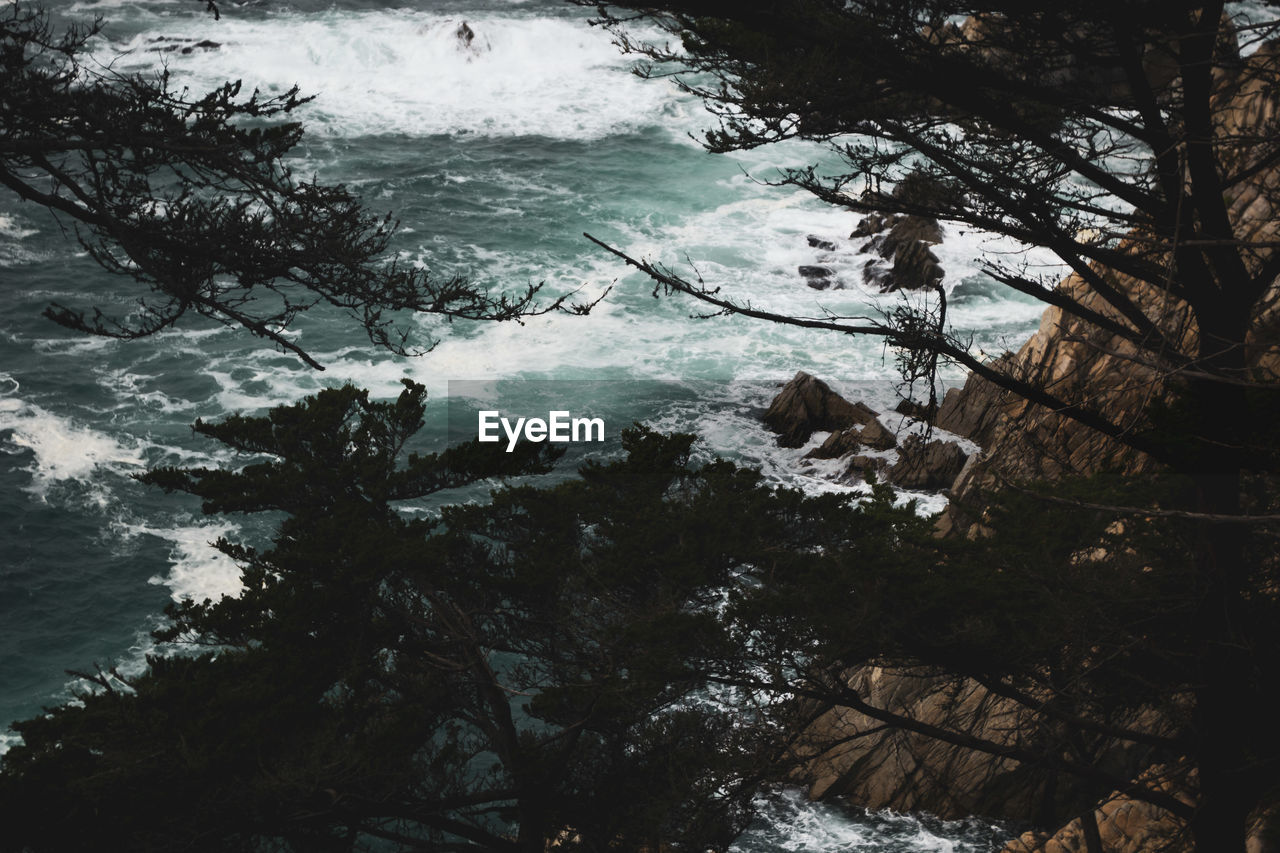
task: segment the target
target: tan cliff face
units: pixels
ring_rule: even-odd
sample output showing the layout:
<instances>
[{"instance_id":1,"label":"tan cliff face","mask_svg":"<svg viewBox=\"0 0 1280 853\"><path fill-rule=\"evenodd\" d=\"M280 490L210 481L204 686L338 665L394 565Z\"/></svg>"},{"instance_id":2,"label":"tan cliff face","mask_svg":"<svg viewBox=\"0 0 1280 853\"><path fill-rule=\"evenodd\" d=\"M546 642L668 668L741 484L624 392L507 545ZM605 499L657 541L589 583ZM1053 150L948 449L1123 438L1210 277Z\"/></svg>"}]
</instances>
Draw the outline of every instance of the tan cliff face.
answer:
<instances>
[{"instance_id":1,"label":"tan cliff face","mask_svg":"<svg viewBox=\"0 0 1280 853\"><path fill-rule=\"evenodd\" d=\"M1151 470L1153 461L1123 444L971 375L963 389L951 389L939 410L938 426L971 439L983 448L982 458L962 473L952 490L956 503L980 502L981 494L1008 481L1053 480L1069 474L1090 475L1106 469L1131 474ZM1125 426L1139 431L1147 425L1145 413L1152 402L1176 395L1176 377L1129 341L1054 306L1044 311L1038 331L1016 352L1002 355L1000 366L1011 374L1043 386L1065 401L1086 403ZM1280 43L1267 43L1240 65L1236 77L1217 77L1217 132L1225 147L1236 137L1280 135L1280 101L1270 82L1280 59ZM1231 159L1222 158L1224 174L1258 166L1259 172L1229 191L1229 214L1239 240L1259 246L1251 259L1256 269L1275 248L1267 246L1280 241L1280 217L1274 206L1280 195L1280 167L1250 162L1250 148L1235 148ZM1184 354L1194 354L1199 332L1186 305L1168 294L1125 275L1107 271L1109 281L1131 297ZM1280 374L1280 286L1273 285L1257 309L1248 341L1250 362L1258 381L1274 381ZM1125 322L1118 312L1078 276L1073 273L1057 286L1088 309L1119 322ZM1132 255L1150 254L1149 243L1136 233L1119 242L1119 248ZM1149 260L1164 264L1164 258L1152 254Z\"/></svg>"},{"instance_id":2,"label":"tan cliff face","mask_svg":"<svg viewBox=\"0 0 1280 853\"><path fill-rule=\"evenodd\" d=\"M1014 763L898 732L884 731L870 718L837 709L821 717L800 747L804 765L797 775L815 796L842 796L864 807L928 809L948 816L977 812L1034 820L1039 786L1027 783ZM980 534L982 495L1009 482L1055 479L1110 470L1133 474L1152 470L1157 463L1123 444L971 375L964 388L950 391L938 412L937 426L973 440L983 451L971 459L952 486L952 507L942 522L943 533ZM1038 331L1016 352L1000 356L1001 367L1013 375L1046 387L1061 399L1088 403L1125 427L1144 429L1149 404L1176 394L1177 377L1126 340L1053 306L1044 311ZM1016 737L1016 715L1010 706L963 680L915 677L908 673L865 668L852 674L849 683L892 709L912 713L925 722L954 723L942 715L969 708L973 733L997 741L1004 731ZM1235 138L1280 136L1280 98L1273 81L1280 62L1280 43L1267 43L1245 60L1227 65L1214 77L1217 133L1225 151ZM1280 246L1280 164L1256 162L1253 150L1236 144L1222 160L1224 175L1257 170L1228 191L1229 214L1238 239L1258 246L1251 260L1255 270ZM1183 827L1157 808L1118 796L1099 806L1097 816L1108 852L1133 853L1156 848L1175 850L1190 846ZM1128 276L1107 273L1112 284L1130 295L1185 355L1195 353L1198 329L1186 305ZM1280 285L1274 282L1256 309L1246 346L1255 381L1280 382ZM1007 850L1085 850L1079 821L1055 833L1026 835ZM1077 275L1070 275L1057 286L1088 309L1121 322L1127 322ZM1131 254L1151 253L1151 242L1134 232L1116 243ZM1169 792L1185 796L1172 782ZM1262 849L1257 835L1250 849Z\"/></svg>"}]
</instances>

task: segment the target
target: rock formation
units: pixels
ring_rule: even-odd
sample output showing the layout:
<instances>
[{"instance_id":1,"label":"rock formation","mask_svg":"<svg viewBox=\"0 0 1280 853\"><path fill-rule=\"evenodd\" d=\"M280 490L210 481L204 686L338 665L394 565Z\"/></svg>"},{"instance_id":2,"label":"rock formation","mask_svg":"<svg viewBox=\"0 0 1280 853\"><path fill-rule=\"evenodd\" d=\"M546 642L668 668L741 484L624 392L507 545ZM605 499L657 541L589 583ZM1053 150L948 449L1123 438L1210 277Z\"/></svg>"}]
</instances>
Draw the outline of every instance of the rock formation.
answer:
<instances>
[{"instance_id":1,"label":"rock formation","mask_svg":"<svg viewBox=\"0 0 1280 853\"><path fill-rule=\"evenodd\" d=\"M812 796L841 796L867 808L927 809L945 815L984 813L1031 820L1043 792L1006 761L899 732L882 730L874 720L843 710L828 711L808 732L797 778L809 784ZM982 495L1006 480L1054 479L1069 474L1090 474L1106 468L1141 474L1156 467L1151 458L972 376L963 388L950 391L937 412L937 426L975 441L984 452L961 469L952 487L953 502L946 525L958 535L975 535L982 529L978 520L957 505L981 505ZM1038 331L1015 353L1001 355L1001 370L1051 388L1063 399L1088 398L1095 407L1139 429L1150 401L1170 394L1165 377L1141 361L1133 345L1053 306L1044 311ZM973 731L991 739L1017 729L1010 707L966 681L915 678L909 673L865 668L849 674L850 683L874 701L932 723L960 709L972 720ZM1280 100L1257 68L1280 61L1280 44L1270 43L1215 80L1221 101L1219 135L1249 137L1280 123ZM1147 804L1116 795L1096 807L1095 819L1109 853L1186 849L1190 842L1168 814ZM1252 180L1231 190L1230 217L1238 235L1256 243L1280 243L1280 212L1272 208L1280 176L1274 164L1262 164ZM1185 352L1194 352L1197 330L1186 307L1128 277L1115 276L1116 284L1131 294ZM1274 382L1280 379L1280 357L1271 345L1280 339L1280 286L1274 286L1255 314L1247 344L1256 375ZM1066 853L1084 850L1082 826L1078 820L1053 833L1029 833L1007 847L1005 853L1039 850ZM1074 274L1059 284L1059 288L1096 313L1116 319L1116 311ZM894 219L868 217L859 227L864 236L897 226ZM1132 252L1143 251L1141 235L1117 245ZM964 36L971 43L982 40L979 26ZM1256 831L1249 849L1265 849Z\"/></svg>"},{"instance_id":2,"label":"rock formation","mask_svg":"<svg viewBox=\"0 0 1280 853\"><path fill-rule=\"evenodd\" d=\"M802 371L785 385L764 415L763 420L772 431L779 433L778 444L783 447L801 447L817 431L839 431L855 425L864 425L876 417L877 413L861 403L851 403L832 390L827 384Z\"/></svg>"},{"instance_id":3,"label":"rock formation","mask_svg":"<svg viewBox=\"0 0 1280 853\"><path fill-rule=\"evenodd\" d=\"M850 235L851 239L871 237L861 248L862 253L875 253L880 258L867 261L863 269L864 281L883 293L934 287L942 281L945 275L937 257L929 247L942 242L942 229L936 219L913 215L887 215L874 213L865 217ZM892 197L899 204L914 204L915 197L934 194L940 191L922 176L910 176L895 187Z\"/></svg>"},{"instance_id":4,"label":"rock formation","mask_svg":"<svg viewBox=\"0 0 1280 853\"><path fill-rule=\"evenodd\" d=\"M818 265L800 265L797 272L809 287L817 290L838 289L842 287L833 270L829 267Z\"/></svg>"},{"instance_id":5,"label":"rock formation","mask_svg":"<svg viewBox=\"0 0 1280 853\"><path fill-rule=\"evenodd\" d=\"M950 488L970 457L955 441L939 439L925 441L918 435L908 435L900 445L897 435L882 423L875 412L860 402L848 402L823 382L802 371L782 388L763 417L766 425L779 434L779 445L796 448L807 442L814 432L827 431L831 433L820 446L809 451L804 459L848 459L844 478L859 482L871 473L905 489L938 491ZM896 454L884 454L897 448Z\"/></svg>"}]
</instances>

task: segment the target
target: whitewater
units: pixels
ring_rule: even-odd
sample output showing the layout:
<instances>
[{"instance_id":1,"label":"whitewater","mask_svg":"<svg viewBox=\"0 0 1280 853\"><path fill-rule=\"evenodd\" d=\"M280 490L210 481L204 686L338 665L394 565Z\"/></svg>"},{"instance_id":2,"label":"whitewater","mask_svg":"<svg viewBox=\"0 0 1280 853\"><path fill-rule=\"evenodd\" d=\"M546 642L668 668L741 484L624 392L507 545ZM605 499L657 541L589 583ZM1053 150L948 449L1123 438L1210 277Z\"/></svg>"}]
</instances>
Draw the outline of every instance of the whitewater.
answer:
<instances>
[{"instance_id":1,"label":"whitewater","mask_svg":"<svg viewBox=\"0 0 1280 853\"><path fill-rule=\"evenodd\" d=\"M518 291L540 282L548 299L568 292L585 301L609 292L588 318L555 314L516 324L448 324L430 316L413 321L439 344L426 356L404 359L376 349L341 316L308 316L290 334L328 368L321 374L245 333L199 323L135 343L89 339L61 330L38 315L50 301L128 307L130 297L43 211L3 196L0 207L0 538L0 726L68 698L68 669L108 663L140 668L167 599L235 594L238 570L208 544L215 538L262 535L252 521L205 518L196 502L142 488L131 477L155 465L225 464L227 454L189 430L194 419L258 411L346 381L392 397L406 376L427 385L431 398L425 441L436 449L463 437L478 408L557 408L699 434L702 458L718 455L761 468L772 482L813 492L851 488L800 462L806 448L781 450L757 419L783 380L804 369L883 412L898 400L893 359L880 342L725 317L698 320L692 303L654 296L652 284L588 242L583 232L781 314L874 315L900 299L862 287L860 242L848 239L857 219L794 189L771 184L779 169L823 161L823 150L800 142L733 156L707 154L696 140L713 122L701 105L666 80L645 80L581 11L552 0L421 0L395 9L358 1L225 4L217 21L186 0L108 1L55 6L68 20L102 15L107 27L94 44L94 61L124 72L167 71L194 92L241 79L245 91L282 92L295 84L317 97L300 111L308 132L294 162L296 174L354 186L374 212L393 211L400 223L393 247L399 258L443 276L461 274L494 291ZM738 844L742 850L976 851L998 849L1004 830L980 820L947 823L920 816L874 815L806 802L793 791L764 800L760 820ZM953 229L939 248L954 327L989 356L1017 346L1035 328L1042 305L1003 294L980 270L982 254L1022 249ZM820 292L807 288L796 270L807 263L830 267L846 287ZM1052 259L1022 255L1052 274ZM450 499L482 500L482 487ZM920 495L922 508L938 508L938 497ZM464 21L474 38L458 38Z\"/></svg>"}]
</instances>

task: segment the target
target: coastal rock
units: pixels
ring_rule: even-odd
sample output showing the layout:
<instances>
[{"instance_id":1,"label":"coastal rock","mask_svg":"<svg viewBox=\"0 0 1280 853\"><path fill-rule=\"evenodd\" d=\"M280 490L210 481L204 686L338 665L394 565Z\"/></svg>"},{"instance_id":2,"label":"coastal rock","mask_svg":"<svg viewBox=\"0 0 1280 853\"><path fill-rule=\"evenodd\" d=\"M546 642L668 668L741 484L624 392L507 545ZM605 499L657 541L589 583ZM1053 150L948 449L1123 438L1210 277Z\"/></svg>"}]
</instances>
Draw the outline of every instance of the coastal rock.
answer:
<instances>
[{"instance_id":1,"label":"coastal rock","mask_svg":"<svg viewBox=\"0 0 1280 853\"><path fill-rule=\"evenodd\" d=\"M875 213L869 213L861 220L850 235L850 239L856 239L870 237L892 227L902 218L898 215Z\"/></svg>"},{"instance_id":2,"label":"coastal rock","mask_svg":"<svg viewBox=\"0 0 1280 853\"><path fill-rule=\"evenodd\" d=\"M840 431L833 431L820 446L808 452L803 459L831 459L838 458L857 451L861 446L860 438L862 430L856 426Z\"/></svg>"},{"instance_id":3,"label":"coastal rock","mask_svg":"<svg viewBox=\"0 0 1280 853\"><path fill-rule=\"evenodd\" d=\"M820 237L816 235L811 234L806 236L807 242L810 247L818 249L822 251L833 252L837 250L837 245L831 241Z\"/></svg>"},{"instance_id":4,"label":"coastal rock","mask_svg":"<svg viewBox=\"0 0 1280 853\"><path fill-rule=\"evenodd\" d=\"M976 814L1032 815L1044 794L1044 783L1013 762L951 747L933 739L901 730L886 730L879 721L845 707L826 711L797 743L796 754L802 763L796 780L808 785L810 798L839 798L869 809L926 810L947 819ZM1016 706L968 684L875 667L863 667L849 674L847 684L874 705L904 711L919 719L949 723L976 737L1010 738L1017 729Z\"/></svg>"},{"instance_id":5,"label":"coastal rock","mask_svg":"<svg viewBox=\"0 0 1280 853\"><path fill-rule=\"evenodd\" d=\"M872 421L863 428L860 438L861 444L874 450L889 450L897 445L897 436L887 428L877 419Z\"/></svg>"},{"instance_id":6,"label":"coastal rock","mask_svg":"<svg viewBox=\"0 0 1280 853\"><path fill-rule=\"evenodd\" d=\"M968 456L958 444L935 439L926 443L919 435L910 435L904 441L900 449L898 462L889 468L886 475L889 481L902 488L910 489L935 490L949 489L965 466Z\"/></svg>"},{"instance_id":7,"label":"coastal rock","mask_svg":"<svg viewBox=\"0 0 1280 853\"><path fill-rule=\"evenodd\" d=\"M1098 805L1093 814L1103 849L1109 853L1144 853L1158 850L1167 853L1189 853L1194 847L1182 823L1165 810L1149 803L1134 799L1119 791L1115 791ZM1088 848L1082 821L1077 818L1055 833L1027 832L1003 847L1001 853L1087 853ZM1147 769L1139 777L1142 782L1189 805L1195 804L1190 792L1170 782L1167 769L1158 765ZM1249 852L1261 849L1259 833L1255 831L1250 839Z\"/></svg>"},{"instance_id":8,"label":"coastal rock","mask_svg":"<svg viewBox=\"0 0 1280 853\"><path fill-rule=\"evenodd\" d=\"M763 416L763 420L768 428L779 434L778 445L785 447L798 447L803 445L815 431L842 431L852 426L862 426L873 420L879 414L861 403L851 403L835 392L825 383L800 370L782 389Z\"/></svg>"},{"instance_id":9,"label":"coastal rock","mask_svg":"<svg viewBox=\"0 0 1280 853\"><path fill-rule=\"evenodd\" d=\"M462 20L453 32L456 41L456 45L459 51L474 56L487 52L491 49L489 42L477 33L467 21Z\"/></svg>"},{"instance_id":10,"label":"coastal rock","mask_svg":"<svg viewBox=\"0 0 1280 853\"><path fill-rule=\"evenodd\" d=\"M899 290L913 290L935 287L944 279L945 273L938 258L928 246L941 242L941 230L936 221L917 216L903 217L885 236L873 239L862 250L874 252L890 264L888 269L874 262L864 266L864 282L875 286L882 292L893 292Z\"/></svg>"},{"instance_id":11,"label":"coastal rock","mask_svg":"<svg viewBox=\"0 0 1280 853\"><path fill-rule=\"evenodd\" d=\"M817 290L840 289L840 284L833 270L828 267L817 265L800 265L797 272L809 287Z\"/></svg>"},{"instance_id":12,"label":"coastal rock","mask_svg":"<svg viewBox=\"0 0 1280 853\"><path fill-rule=\"evenodd\" d=\"M1107 853L1138 853L1156 849L1183 850L1190 846L1185 823L1173 821L1168 814L1118 794L1099 804L1094 790L1065 791L1071 780L1037 775L1034 769L898 730L886 730L879 721L847 709L829 710L805 733L797 752L803 764L795 776L816 797L839 797L864 808L925 809L948 818L980 813L1018 820L1043 820L1047 810L1065 817L1094 811ZM1089 475L1107 469L1133 474L1154 470L1153 460L1048 409L1030 403L972 375L963 388L950 390L937 411L936 425L974 441L985 450L971 458L951 484L952 503L939 526L957 536L981 534L983 518L967 518L956 508L962 504L981 510L983 498L1005 480L1053 480L1069 474ZM1125 340L1051 306L1043 313L1039 329L1016 353L1006 353L990 366L1025 382L1050 387L1064 400L1085 399L1123 426L1137 431L1149 426L1143 414L1151 400L1167 396L1166 378L1148 366ZM1018 736L1018 709L966 679L867 666L846 674L845 681L871 705L998 743ZM1218 135L1234 139L1274 135L1280 112L1272 74L1257 70L1280 58L1280 43L1271 42L1243 60L1236 78L1218 89ZM1280 210L1272 206L1280 171L1274 164L1257 162L1249 147L1233 146L1239 155L1223 165L1224 173L1254 175L1231 189L1229 216L1238 238L1256 245L1280 244ZM1260 381L1280 382L1280 285L1278 281L1260 304L1246 341L1251 368ZM1194 354L1199 329L1185 307L1119 273L1111 284L1134 297L1179 349ZM1083 832L1078 820L1061 829L1027 834L1005 848L1005 853L1085 851ZM1125 318L1074 274L1057 287L1091 311L1122 324ZM971 19L963 29L948 22L934 36L961 49L984 49L986 22ZM1116 749L1106 752L1117 774L1135 779L1149 764L1145 752ZM1140 232L1114 248L1141 256L1148 242ZM859 226L858 237L868 237L891 226L868 216ZM1269 851L1265 832L1255 826L1249 840L1249 853ZM1143 73L1161 80L1159 49L1143 59ZM1160 732L1159 720L1131 724L1138 730ZM1183 845L1162 846L1172 837Z\"/></svg>"},{"instance_id":13,"label":"coastal rock","mask_svg":"<svg viewBox=\"0 0 1280 853\"><path fill-rule=\"evenodd\" d=\"M160 36L150 39L149 43L156 45L147 49L153 52L166 53L177 52L187 56L197 51L207 51L220 49L221 43L205 39L197 41L189 38L171 37Z\"/></svg>"},{"instance_id":14,"label":"coastal rock","mask_svg":"<svg viewBox=\"0 0 1280 853\"><path fill-rule=\"evenodd\" d=\"M850 238L873 237L860 248L863 253L873 253L881 259L868 262L863 269L864 282L882 292L928 288L938 285L946 275L938 258L928 247L943 242L942 228L936 219L919 215L871 213L858 223ZM902 179L888 198L875 194L865 197L867 202L895 206L933 205L954 192L928 176L914 173Z\"/></svg>"},{"instance_id":15,"label":"coastal rock","mask_svg":"<svg viewBox=\"0 0 1280 853\"><path fill-rule=\"evenodd\" d=\"M845 474L845 478L850 481L859 482L866 480L869 474L874 475L877 480L883 480L884 473L889 466L889 460L882 456L875 456L860 454L850 458Z\"/></svg>"},{"instance_id":16,"label":"coastal rock","mask_svg":"<svg viewBox=\"0 0 1280 853\"><path fill-rule=\"evenodd\" d=\"M931 424L935 423L939 410L938 404L922 404L913 400L903 399L895 407L895 412L917 421L921 421Z\"/></svg>"}]
</instances>

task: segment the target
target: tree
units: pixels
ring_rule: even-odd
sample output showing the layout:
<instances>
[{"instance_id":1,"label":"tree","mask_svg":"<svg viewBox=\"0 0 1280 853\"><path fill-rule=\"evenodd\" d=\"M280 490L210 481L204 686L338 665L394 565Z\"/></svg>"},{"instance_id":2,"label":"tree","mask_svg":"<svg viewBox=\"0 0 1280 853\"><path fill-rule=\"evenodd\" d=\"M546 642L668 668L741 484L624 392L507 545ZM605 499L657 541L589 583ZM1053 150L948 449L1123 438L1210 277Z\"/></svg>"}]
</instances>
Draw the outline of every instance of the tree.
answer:
<instances>
[{"instance_id":1,"label":"tree","mask_svg":"<svg viewBox=\"0 0 1280 853\"><path fill-rule=\"evenodd\" d=\"M1274 214L1280 145L1274 95L1280 71L1274 20L1235 26L1221 2L987 3L796 0L726 4L705 0L602 4L593 5L624 46L650 58L650 74L671 75L717 110L720 122L705 140L715 152L751 148L792 137L827 142L842 164L835 175L813 168L790 171L780 179L854 212L932 217L1048 249L1072 272L1065 282L1036 275L1028 265L990 260L992 278L1061 312L1063 333L1128 366L1124 380L1174 400L1160 409L1116 409L1117 390L1035 370L1013 358L987 362L949 331L942 287L877 319L784 316L723 295L712 285L610 249L668 290L705 302L712 310L845 333L879 335L904 353L909 376L931 378L941 357L1013 395L1106 437L1122 452L1143 454L1189 484L1150 503L1110 507L1124 518L1181 518L1188 529L1179 600L1194 602L1175 632L1160 637L1186 664L1164 689L1187 692L1191 705L1179 741L1198 773L1198 800L1189 825L1200 850L1243 850L1246 818L1268 791L1280 758L1271 723L1259 713L1277 657L1270 626L1275 567L1265 547L1273 525L1275 449L1269 418L1276 405L1276 347L1267 313L1280 264ZM637 19L656 24L679 41L675 48L628 35ZM910 179L931 188L926 192L881 192ZM993 687L1016 690L1008 672ZM1242 37L1254 51L1243 57L1236 45Z\"/></svg>"},{"instance_id":2,"label":"tree","mask_svg":"<svg viewBox=\"0 0 1280 853\"><path fill-rule=\"evenodd\" d=\"M355 317L374 343L400 353L417 351L407 329L397 325L397 312L429 312L450 318L508 320L555 310L589 311L562 298L538 304L536 285L515 296L484 294L461 278L433 279L424 271L383 260L397 225L389 216L372 216L346 188L297 179L288 158L302 137L302 125L288 118L309 100L296 87L279 95L243 94L237 81L198 96L172 86L167 70L150 75L127 75L81 61L90 40L101 31L101 21L57 31L40 8L13 1L0 14L0 85L6 93L0 105L0 185L72 226L78 241L100 266L138 285L137 301L119 317L97 309L51 304L44 315L65 327L91 334L134 340L171 327L189 313L246 329L319 369L321 365L284 332L299 315L319 305L331 305Z\"/></svg>"},{"instance_id":3,"label":"tree","mask_svg":"<svg viewBox=\"0 0 1280 853\"><path fill-rule=\"evenodd\" d=\"M142 479L201 497L209 512L272 512L284 514L269 549L218 542L244 569L240 596L174 605L157 639L186 645L194 653L152 658L139 679L90 672L98 690L15 727L25 741L11 750L0 769L0 797L12 808L5 830L5 849L80 849L105 835L126 849L357 849L383 839L405 849L539 851L551 841L569 850L642 850L662 844L724 850L749 818L751 799L790 737L789 712L725 705L701 676L697 662L728 655L719 608L746 566L793 565L854 535L880 542L898 526L922 524L909 509L850 515L846 498L813 499L763 488L759 475L721 462L697 468L689 464L691 437L629 432L625 459L584 467L581 478L552 488L514 487L495 492L491 506L451 506L438 518L396 511L396 505L489 476L543 470L553 454L528 442L509 455L477 442L429 456L406 454L422 418L423 389L409 383L397 401L375 402L351 387L323 391L298 405L195 427L248 457L241 469L161 469Z\"/></svg>"}]
</instances>

